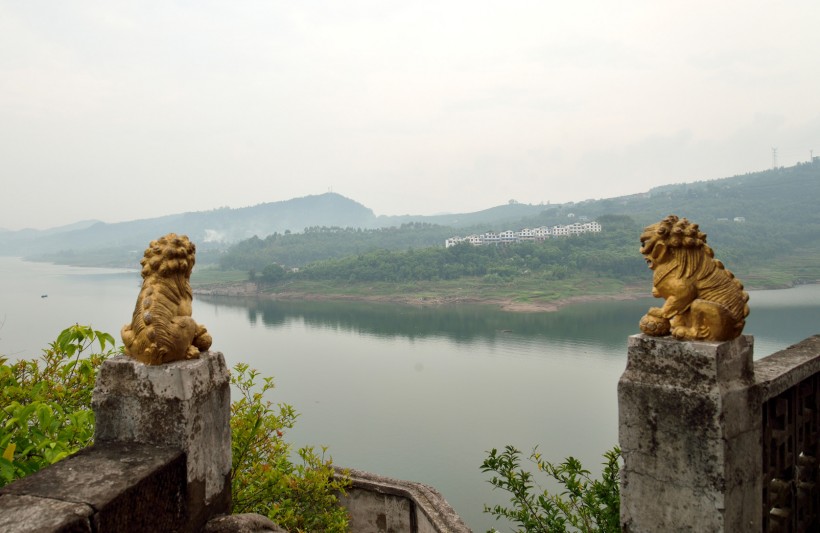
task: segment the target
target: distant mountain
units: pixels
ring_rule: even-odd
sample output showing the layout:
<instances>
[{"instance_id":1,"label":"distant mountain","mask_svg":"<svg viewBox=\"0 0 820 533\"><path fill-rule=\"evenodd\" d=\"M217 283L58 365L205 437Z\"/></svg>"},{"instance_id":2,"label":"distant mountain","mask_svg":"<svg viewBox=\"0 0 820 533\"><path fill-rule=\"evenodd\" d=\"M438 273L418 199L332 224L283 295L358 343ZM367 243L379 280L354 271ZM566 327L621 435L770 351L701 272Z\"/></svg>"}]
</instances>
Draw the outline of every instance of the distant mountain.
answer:
<instances>
[{"instance_id":1,"label":"distant mountain","mask_svg":"<svg viewBox=\"0 0 820 533\"><path fill-rule=\"evenodd\" d=\"M66 225L44 230L40 230L29 228L14 231L6 229L0 229L0 255L5 255L9 256L18 255L25 255L20 251L28 248L32 243L48 237L86 229L101 222L94 220L85 220Z\"/></svg>"},{"instance_id":2,"label":"distant mountain","mask_svg":"<svg viewBox=\"0 0 820 533\"><path fill-rule=\"evenodd\" d=\"M326 227L376 229L419 223L450 227L455 235L569 223L586 218L590 220L607 214L627 215L642 225L656 221L668 214L678 214L699 223L711 232L723 231L717 223L738 220L746 221L747 232L753 228L767 227L766 235L778 234L766 225L777 225L781 234L793 239L810 240L812 235L800 232L820 230L820 218L817 207L820 202L820 157L815 162L721 179L656 187L642 194L575 203L539 205L511 203L472 213L425 216L376 216L372 210L355 201L335 193L328 193L236 209L224 208L111 224L95 221L87 221L47 230L0 231L0 254L81 265L107 265L134 266L150 241L169 232L187 234L197 245L199 262L215 262L217 254L234 244L255 236L262 239L275 233L302 233L305 228Z\"/></svg>"},{"instance_id":3,"label":"distant mountain","mask_svg":"<svg viewBox=\"0 0 820 533\"><path fill-rule=\"evenodd\" d=\"M197 244L199 261L209 261L214 252L226 249L229 245L255 236L264 238L275 233L301 232L310 227L329 227L373 229L391 227L414 222L425 222L458 227L482 223L489 224L488 228L520 219L524 216L537 214L543 207L521 204L508 204L475 213L431 216L376 216L372 210L355 201L335 193L326 193L242 208L225 208L110 224L97 221L87 221L47 230L0 231L0 255L24 256L32 259L82 265L134 265L144 249L151 240L170 232L186 234Z\"/></svg>"},{"instance_id":4,"label":"distant mountain","mask_svg":"<svg viewBox=\"0 0 820 533\"><path fill-rule=\"evenodd\" d=\"M44 230L38 230L30 228L25 228L19 231L11 230L4 228L0 228L0 234L7 233L19 233L24 235L29 234L38 234L42 235L49 234L62 233L73 230L84 229L99 222L98 220L85 220L66 225Z\"/></svg>"},{"instance_id":5,"label":"distant mountain","mask_svg":"<svg viewBox=\"0 0 820 533\"><path fill-rule=\"evenodd\" d=\"M820 158L815 158L815 162L718 179L660 186L641 194L557 205L544 210L538 215L525 220L526 225L565 223L573 218L584 217L592 219L609 214L627 214L642 225L652 223L669 214L675 214L701 224L714 226L715 222L733 221L737 219L748 224L774 225L783 224L803 226L820 222Z\"/></svg>"},{"instance_id":6,"label":"distant mountain","mask_svg":"<svg viewBox=\"0 0 820 533\"><path fill-rule=\"evenodd\" d=\"M101 222L79 223L54 230L26 230L0 233L0 254L7 255L34 256L43 259L82 263L80 256L86 255L92 259L101 249L107 252L103 255L127 257L129 262L135 252L141 253L151 240L170 232L186 234L204 251L224 248L230 244L256 235L262 237L278 232L298 232L309 226L374 227L376 219L373 211L354 201L333 192L236 209L224 208L208 211L182 213L156 218L109 224Z\"/></svg>"},{"instance_id":7,"label":"distant mountain","mask_svg":"<svg viewBox=\"0 0 820 533\"><path fill-rule=\"evenodd\" d=\"M509 203L503 205L471 213L452 214L425 216L414 216L410 215L398 216L380 216L377 221L379 227L397 226L407 223L420 222L458 228L468 228L478 226L486 226L486 230L497 230L505 225L517 223L524 218L537 215L549 207L542 204L537 205L518 203Z\"/></svg>"}]
</instances>

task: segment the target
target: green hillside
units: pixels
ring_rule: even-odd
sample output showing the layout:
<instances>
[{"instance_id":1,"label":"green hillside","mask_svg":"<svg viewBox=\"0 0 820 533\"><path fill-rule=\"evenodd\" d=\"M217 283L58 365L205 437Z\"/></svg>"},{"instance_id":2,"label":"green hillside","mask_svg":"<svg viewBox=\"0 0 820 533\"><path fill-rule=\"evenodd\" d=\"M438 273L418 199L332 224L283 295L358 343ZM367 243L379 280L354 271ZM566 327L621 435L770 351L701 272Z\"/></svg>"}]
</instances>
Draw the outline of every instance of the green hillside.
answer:
<instances>
[{"instance_id":1,"label":"green hillside","mask_svg":"<svg viewBox=\"0 0 820 533\"><path fill-rule=\"evenodd\" d=\"M376 217L370 208L337 194L330 193L236 209L226 208L113 224L92 221L45 231L29 230L0 232L0 253L39 260L87 266L135 266L149 241L168 232L187 233L197 245L199 266L213 265L225 270L261 273L268 265L303 268L315 262L367 256L378 251L384 261L384 251L403 252L442 247L446 237L571 223L584 217L604 222L606 216L626 217L629 237L616 253L635 256L639 229L672 213L699 223L721 259L735 271L766 286L818 280L820 237L820 157L815 162L721 179L656 187L644 193L622 197L552 205L530 205L513 202L474 213L430 216ZM572 271L582 267L576 257L563 257ZM446 259L438 256L429 264L446 265ZM398 264L403 259L390 256L389 262ZM452 273L456 266L440 267ZM317 273L319 264L310 268Z\"/></svg>"},{"instance_id":2,"label":"green hillside","mask_svg":"<svg viewBox=\"0 0 820 533\"><path fill-rule=\"evenodd\" d=\"M550 279L572 275L591 275L624 279L642 274L642 261L637 251L640 228L673 213L699 223L722 261L757 286L781 286L820 279L820 217L815 206L820 200L820 164L802 165L723 179L659 187L639 195L542 207L539 213L497 226L489 222L459 228L428 224L406 224L398 228L372 230L332 228L311 228L303 234L274 235L264 239L253 238L234 245L220 259L221 268L261 272L270 264L302 269L291 279L311 280L403 282L444 280L472 276L499 276L507 280L537 275ZM443 249L443 240L450 236L571 223L582 217L599 220L605 228L601 235L564 239L555 237L542 244L529 243L498 248L490 247L460 251Z\"/></svg>"}]
</instances>

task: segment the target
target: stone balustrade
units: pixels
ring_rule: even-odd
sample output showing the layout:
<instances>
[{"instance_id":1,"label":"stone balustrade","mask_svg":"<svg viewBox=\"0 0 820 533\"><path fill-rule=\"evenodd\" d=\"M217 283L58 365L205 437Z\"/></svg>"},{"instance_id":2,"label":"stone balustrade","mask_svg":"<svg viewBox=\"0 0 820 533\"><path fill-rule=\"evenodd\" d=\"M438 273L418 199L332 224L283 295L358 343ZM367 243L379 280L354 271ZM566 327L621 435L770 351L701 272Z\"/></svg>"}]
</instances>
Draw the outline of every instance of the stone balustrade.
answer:
<instances>
[{"instance_id":1,"label":"stone balustrade","mask_svg":"<svg viewBox=\"0 0 820 533\"><path fill-rule=\"evenodd\" d=\"M711 532L784 531L801 532L820 531L820 336L814 336L761 360L753 361L753 337L745 336L723 343L683 342L668 338L636 335L629 338L627 367L618 384L620 445L622 450L621 524L624 532L685 531ZM115 357L102 366L92 402L97 416L96 443L65 460L0 489L0 532L162 532L231 531L212 528L213 518L230 512L230 388L224 359L221 353L207 352L200 359L150 367L124 357ZM464 533L471 531L438 493L427 486L352 470L350 491L340 499L351 515L351 532ZM275 531L273 524L250 520L261 530Z\"/></svg>"},{"instance_id":2,"label":"stone balustrade","mask_svg":"<svg viewBox=\"0 0 820 533\"><path fill-rule=\"evenodd\" d=\"M621 523L624 532L683 531L714 532L807 532L820 530L820 493L817 467L820 423L820 336L814 336L761 360L753 361L753 338L747 335L724 343L684 342L635 334L629 340L627 367L619 383L619 434L624 462L621 490Z\"/></svg>"},{"instance_id":3,"label":"stone balustrade","mask_svg":"<svg viewBox=\"0 0 820 533\"><path fill-rule=\"evenodd\" d=\"M223 516L230 513L230 476L231 458L229 374L222 353L206 352L198 359L149 366L122 355L106 361L100 369L92 401L96 417L95 444L60 462L0 489L0 530L4 533L135 532L160 531L170 533L262 531L280 531L271 521L257 515ZM351 532L434 533L469 533L469 529L437 491L425 485L381 477L361 471L352 471L350 491L340 499L351 515Z\"/></svg>"}]
</instances>

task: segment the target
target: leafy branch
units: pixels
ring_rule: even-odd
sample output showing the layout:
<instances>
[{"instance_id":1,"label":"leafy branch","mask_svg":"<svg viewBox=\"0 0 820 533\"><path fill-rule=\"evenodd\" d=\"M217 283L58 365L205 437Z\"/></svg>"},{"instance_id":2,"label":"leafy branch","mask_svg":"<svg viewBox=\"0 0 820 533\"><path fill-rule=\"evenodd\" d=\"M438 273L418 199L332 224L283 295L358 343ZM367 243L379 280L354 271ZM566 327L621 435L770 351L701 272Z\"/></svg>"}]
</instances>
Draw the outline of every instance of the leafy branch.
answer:
<instances>
[{"instance_id":1,"label":"leafy branch","mask_svg":"<svg viewBox=\"0 0 820 533\"><path fill-rule=\"evenodd\" d=\"M482 472L493 472L493 476L489 481L493 486L510 494L510 506L484 506L484 511L493 515L497 519L504 518L521 527L516 531L531 533L559 533L569 531L611 533L620 531L620 463L620 450L617 446L604 454L606 461L600 480L592 479L590 474L577 459L570 457L560 464L555 465L543 459L536 447L528 459L537 472L542 472L565 489L556 495L544 489L535 482L533 473L521 466L521 452L509 444L502 452L492 449L481 467Z\"/></svg>"}]
</instances>

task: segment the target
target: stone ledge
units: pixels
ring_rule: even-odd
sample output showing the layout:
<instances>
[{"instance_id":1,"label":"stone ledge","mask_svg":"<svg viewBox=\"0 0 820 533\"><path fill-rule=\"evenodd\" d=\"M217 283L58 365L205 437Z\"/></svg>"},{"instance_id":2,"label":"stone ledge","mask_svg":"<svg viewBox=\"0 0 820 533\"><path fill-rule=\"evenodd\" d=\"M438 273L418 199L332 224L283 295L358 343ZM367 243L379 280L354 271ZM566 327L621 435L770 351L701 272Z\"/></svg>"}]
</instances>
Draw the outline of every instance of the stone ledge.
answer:
<instances>
[{"instance_id":1,"label":"stone ledge","mask_svg":"<svg viewBox=\"0 0 820 533\"><path fill-rule=\"evenodd\" d=\"M761 395L761 401L765 401L782 393L797 384L820 371L820 335L815 335L755 362L755 383Z\"/></svg>"},{"instance_id":2,"label":"stone ledge","mask_svg":"<svg viewBox=\"0 0 820 533\"><path fill-rule=\"evenodd\" d=\"M65 533L92 533L91 518L95 511L88 505L26 495L10 494L0 494L0 531L7 533L54 532Z\"/></svg>"},{"instance_id":3,"label":"stone ledge","mask_svg":"<svg viewBox=\"0 0 820 533\"><path fill-rule=\"evenodd\" d=\"M120 355L109 358L101 368L94 395L104 395L112 390L133 396L185 401L208 392L214 388L230 382L230 375L221 352L202 352L199 358L195 359L175 361L161 365L147 365L125 355Z\"/></svg>"},{"instance_id":4,"label":"stone ledge","mask_svg":"<svg viewBox=\"0 0 820 533\"><path fill-rule=\"evenodd\" d=\"M627 366L620 380L652 384L669 388L690 390L700 394L712 391L719 386L725 386L731 383L744 384L752 382L754 373L752 356L754 340L751 336L743 335L731 341L713 342L679 341L670 336L662 337L654 337L643 334L638 334L628 337L628 349Z\"/></svg>"},{"instance_id":5,"label":"stone ledge","mask_svg":"<svg viewBox=\"0 0 820 533\"><path fill-rule=\"evenodd\" d=\"M132 443L108 443L87 448L62 461L0 489L0 524L12 523L15 529L0 527L1 531L27 532L32 531L104 531L131 532L157 530L178 532L180 525L186 523L184 494L186 483L186 462L184 454L176 448ZM32 520L32 510L20 505L27 500L37 506L36 520Z\"/></svg>"},{"instance_id":6,"label":"stone ledge","mask_svg":"<svg viewBox=\"0 0 820 533\"><path fill-rule=\"evenodd\" d=\"M439 533L472 533L472 531L438 491L427 485L420 483L390 478L359 470L336 467L339 476L345 475L351 480L351 489L362 491L369 493L392 496L405 500L410 504L408 510L413 516L407 518L414 528L407 531ZM354 502L341 498L342 505L346 507L352 516L351 524L352 530L356 530L354 520L354 510L349 504Z\"/></svg>"}]
</instances>

